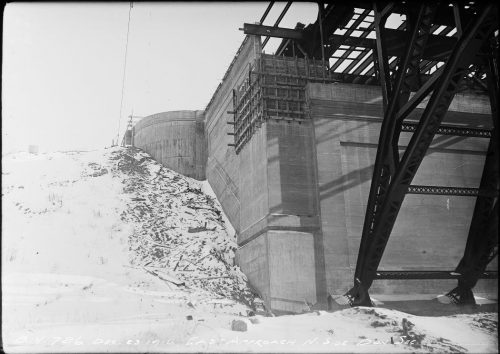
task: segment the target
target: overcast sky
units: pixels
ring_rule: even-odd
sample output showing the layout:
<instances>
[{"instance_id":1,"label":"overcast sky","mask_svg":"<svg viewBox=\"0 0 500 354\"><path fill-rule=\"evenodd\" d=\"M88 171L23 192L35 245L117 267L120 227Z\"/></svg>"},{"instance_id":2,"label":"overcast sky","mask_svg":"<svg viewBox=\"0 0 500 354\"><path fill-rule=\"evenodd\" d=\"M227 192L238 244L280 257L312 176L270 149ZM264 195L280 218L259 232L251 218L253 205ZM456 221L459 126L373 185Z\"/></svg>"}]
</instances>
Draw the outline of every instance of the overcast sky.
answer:
<instances>
[{"instance_id":1,"label":"overcast sky","mask_svg":"<svg viewBox=\"0 0 500 354\"><path fill-rule=\"evenodd\" d=\"M130 3L10 3L4 9L2 87L2 137L3 153L27 149L29 145L39 145L41 151L80 149L97 149L109 146L117 134L125 53L127 26ZM141 3L132 5L128 52L121 123L121 134L133 109L134 115L143 116L165 111L204 109L227 69L244 37L243 32L238 30L246 22L255 22L260 19L268 3L227 2L223 3ZM306 23L314 22L317 15L317 5L313 3L294 3L280 25L284 27L294 27L297 21ZM264 24L273 25L285 3L276 3ZM266 52L273 52L277 45L270 41Z\"/></svg>"}]
</instances>

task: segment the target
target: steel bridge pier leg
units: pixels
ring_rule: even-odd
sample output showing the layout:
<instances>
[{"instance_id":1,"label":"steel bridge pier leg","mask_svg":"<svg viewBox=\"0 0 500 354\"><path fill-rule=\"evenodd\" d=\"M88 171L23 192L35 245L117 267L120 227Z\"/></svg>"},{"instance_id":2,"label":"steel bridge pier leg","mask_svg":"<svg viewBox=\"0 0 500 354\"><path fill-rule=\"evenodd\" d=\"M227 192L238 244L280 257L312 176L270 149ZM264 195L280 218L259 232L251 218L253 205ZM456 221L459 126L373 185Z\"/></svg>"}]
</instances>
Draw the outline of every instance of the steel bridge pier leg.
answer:
<instances>
[{"instance_id":1,"label":"steel bridge pier leg","mask_svg":"<svg viewBox=\"0 0 500 354\"><path fill-rule=\"evenodd\" d=\"M500 187L499 161L500 157L499 151L498 96L498 75L495 59L491 58L488 63L489 69L487 74L493 123L493 130L486 157L480 185L480 189L490 192L490 194L477 197L465 250L463 257L456 268L456 272L462 274L458 280L458 286L445 295L452 301L459 305L476 304L472 290L477 283L481 273L485 271L488 264L498 253L498 224L499 220L498 211L498 191ZM494 47L492 53L496 53Z\"/></svg>"},{"instance_id":2,"label":"steel bridge pier leg","mask_svg":"<svg viewBox=\"0 0 500 354\"><path fill-rule=\"evenodd\" d=\"M474 234L470 234L464 255L456 269L456 272L461 274L457 287L450 291L446 295L452 302L458 305L472 305L476 304L472 290L477 283L481 274L485 271L488 264L496 255L498 251L498 201L496 201L494 206L489 214L490 219L485 226L484 233Z\"/></svg>"},{"instance_id":3,"label":"steel bridge pier leg","mask_svg":"<svg viewBox=\"0 0 500 354\"><path fill-rule=\"evenodd\" d=\"M477 52L496 27L491 14L492 5L486 5L475 19L471 21L455 46L443 69L419 122L418 126L400 160L392 161L391 147L397 137L397 123L394 118L396 98L401 98L401 85L411 56L419 53L415 39L421 31L416 26L404 57L396 83L391 89L392 98L384 108L384 113L368 203L356 267L354 287L347 294L341 304L347 300L351 306L372 306L368 291L376 276L377 270L406 193L441 123L457 90ZM375 15L383 17L386 8L379 13L375 7ZM474 259L478 258L474 247L470 248ZM382 88L387 90L390 86L382 81ZM380 36L377 32L377 45L381 46ZM464 300L471 295L463 294ZM383 70L379 70L382 79ZM478 237L469 237L472 241ZM490 214L487 220L494 217ZM380 30L380 23L376 26ZM493 175L488 172L486 176Z\"/></svg>"}]
</instances>

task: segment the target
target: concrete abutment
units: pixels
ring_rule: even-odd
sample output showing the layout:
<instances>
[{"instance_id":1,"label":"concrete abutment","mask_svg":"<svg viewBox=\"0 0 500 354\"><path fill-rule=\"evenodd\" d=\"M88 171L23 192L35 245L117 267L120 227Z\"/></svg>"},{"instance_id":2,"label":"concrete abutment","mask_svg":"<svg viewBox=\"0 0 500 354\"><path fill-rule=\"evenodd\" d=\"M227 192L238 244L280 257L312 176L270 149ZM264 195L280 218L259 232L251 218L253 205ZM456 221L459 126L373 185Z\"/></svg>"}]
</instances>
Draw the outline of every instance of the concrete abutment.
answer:
<instances>
[{"instance_id":1,"label":"concrete abutment","mask_svg":"<svg viewBox=\"0 0 500 354\"><path fill-rule=\"evenodd\" d=\"M382 95L378 86L331 83L308 83L305 87L309 120L303 121L267 120L262 122L237 155L233 146L232 126L226 123L233 120L233 90L243 84L260 53L260 39L248 35L206 110L180 114L181 119L173 118L180 112L169 112L151 116L136 125L134 139L135 144L172 169L198 179L207 178L237 232L237 261L251 283L260 293L268 306L276 311L302 312L314 304L316 308L326 309L328 294L340 295L346 292L352 285L382 118ZM462 256L476 198L453 196L423 195L407 195L380 265L382 270L453 270ZM414 180L414 184L478 188L489 139L475 137L436 135ZM453 101L443 123L456 126L491 128L491 115L487 96L459 92ZM438 294L451 290L457 281L429 280L386 280L373 282L371 294ZM474 291L496 296L497 286L494 280L481 280ZM400 138L400 151L403 152L412 134L404 131ZM424 107L425 101L408 119L416 122ZM497 259L487 269L498 270Z\"/></svg>"}]
</instances>

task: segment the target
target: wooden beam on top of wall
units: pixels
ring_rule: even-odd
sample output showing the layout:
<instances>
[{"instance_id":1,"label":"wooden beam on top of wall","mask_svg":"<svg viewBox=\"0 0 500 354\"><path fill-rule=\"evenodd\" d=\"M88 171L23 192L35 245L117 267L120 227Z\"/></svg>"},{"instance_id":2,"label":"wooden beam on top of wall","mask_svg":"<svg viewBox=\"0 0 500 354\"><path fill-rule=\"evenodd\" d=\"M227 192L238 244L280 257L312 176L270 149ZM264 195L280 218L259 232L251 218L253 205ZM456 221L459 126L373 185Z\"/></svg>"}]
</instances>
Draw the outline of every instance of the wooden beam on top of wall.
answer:
<instances>
[{"instance_id":1,"label":"wooden beam on top of wall","mask_svg":"<svg viewBox=\"0 0 500 354\"><path fill-rule=\"evenodd\" d=\"M304 30L245 23L242 30L246 34L295 40L301 41L305 39ZM457 37L449 37L441 35L434 35L430 34L422 58L428 60L444 60L450 53L457 41ZM387 55L392 56L400 56L403 54L408 38L407 31L386 28L384 30ZM364 38L353 36L345 36L332 34L326 42L336 46L340 45L365 48L371 49L376 48L376 39Z\"/></svg>"},{"instance_id":2,"label":"wooden beam on top of wall","mask_svg":"<svg viewBox=\"0 0 500 354\"><path fill-rule=\"evenodd\" d=\"M300 40L304 38L303 31L299 30L286 28L261 25L254 24L244 23L243 30L245 34L273 37L289 39L296 40Z\"/></svg>"}]
</instances>

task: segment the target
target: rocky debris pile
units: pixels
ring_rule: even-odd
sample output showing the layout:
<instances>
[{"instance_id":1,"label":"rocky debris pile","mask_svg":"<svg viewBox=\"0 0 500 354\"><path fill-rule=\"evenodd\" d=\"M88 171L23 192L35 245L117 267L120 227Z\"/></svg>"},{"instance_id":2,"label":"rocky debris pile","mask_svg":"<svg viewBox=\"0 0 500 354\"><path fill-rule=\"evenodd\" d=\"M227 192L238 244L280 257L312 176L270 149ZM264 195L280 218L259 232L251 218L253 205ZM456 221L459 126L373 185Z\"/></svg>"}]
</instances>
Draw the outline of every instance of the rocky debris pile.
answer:
<instances>
[{"instance_id":1,"label":"rocky debris pile","mask_svg":"<svg viewBox=\"0 0 500 354\"><path fill-rule=\"evenodd\" d=\"M124 190L130 197L126 209L121 216L123 221L134 225L135 230L129 239L130 259L132 266L140 268L174 286L190 289L202 289L209 292L219 298L227 298L239 301L253 307L254 295L247 285L246 277L234 263L236 245L234 237L229 236L222 217L222 213L217 201L202 192L199 182L183 176L162 166L156 162L147 154L134 147L113 151L109 157L116 163L111 172L115 175L123 175Z\"/></svg>"},{"instance_id":2,"label":"rocky debris pile","mask_svg":"<svg viewBox=\"0 0 500 354\"><path fill-rule=\"evenodd\" d=\"M104 167L99 164L94 162L90 162L89 164L88 162L87 168L83 171L82 176L83 177L99 177L104 175L108 173L108 170Z\"/></svg>"},{"instance_id":3,"label":"rocky debris pile","mask_svg":"<svg viewBox=\"0 0 500 354\"><path fill-rule=\"evenodd\" d=\"M475 314L459 314L450 316L450 318L456 319L462 323L465 323L473 329L484 333L488 335L492 335L497 337L498 331L498 313L490 312L480 312Z\"/></svg>"},{"instance_id":4,"label":"rocky debris pile","mask_svg":"<svg viewBox=\"0 0 500 354\"><path fill-rule=\"evenodd\" d=\"M428 333L425 328L418 324L418 317L399 312L395 312L390 310L364 307L356 307L340 311L343 316L352 317L369 324L370 327L384 329L384 331L390 335L390 344L399 345L403 344L417 351L445 353L466 352L465 348L442 337L437 337ZM364 340L367 338L360 335L359 340ZM480 320L484 320L484 316L479 316Z\"/></svg>"}]
</instances>

